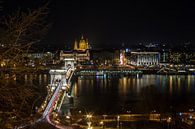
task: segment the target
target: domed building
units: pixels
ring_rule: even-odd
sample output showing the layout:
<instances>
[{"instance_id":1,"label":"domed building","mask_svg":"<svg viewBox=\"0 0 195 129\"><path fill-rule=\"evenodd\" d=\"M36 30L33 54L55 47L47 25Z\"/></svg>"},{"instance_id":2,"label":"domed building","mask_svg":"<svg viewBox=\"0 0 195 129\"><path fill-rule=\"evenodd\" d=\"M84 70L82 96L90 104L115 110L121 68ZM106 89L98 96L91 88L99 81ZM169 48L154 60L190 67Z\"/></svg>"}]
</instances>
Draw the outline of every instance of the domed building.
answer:
<instances>
[{"instance_id":1,"label":"domed building","mask_svg":"<svg viewBox=\"0 0 195 129\"><path fill-rule=\"evenodd\" d=\"M85 51L90 48L89 47L88 41L86 38L85 40L83 36L82 36L79 42L79 45L76 39L74 45L74 50L77 51Z\"/></svg>"},{"instance_id":2,"label":"domed building","mask_svg":"<svg viewBox=\"0 0 195 129\"><path fill-rule=\"evenodd\" d=\"M73 50L69 51L61 51L60 54L60 60L62 61L66 59L73 59L77 62L74 63L85 63L89 61L90 61L90 54L89 52L90 46L87 39L84 39L83 35L80 40L79 41L79 42L76 40L75 39L74 46Z\"/></svg>"}]
</instances>

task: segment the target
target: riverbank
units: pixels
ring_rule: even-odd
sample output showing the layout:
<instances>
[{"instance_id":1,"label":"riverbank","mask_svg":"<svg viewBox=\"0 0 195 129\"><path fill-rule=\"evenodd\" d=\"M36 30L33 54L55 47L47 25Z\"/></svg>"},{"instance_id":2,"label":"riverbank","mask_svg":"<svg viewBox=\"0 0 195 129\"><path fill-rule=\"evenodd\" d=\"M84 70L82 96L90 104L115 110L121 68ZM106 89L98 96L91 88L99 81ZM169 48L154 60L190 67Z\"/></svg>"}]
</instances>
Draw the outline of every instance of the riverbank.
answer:
<instances>
[{"instance_id":1,"label":"riverbank","mask_svg":"<svg viewBox=\"0 0 195 129\"><path fill-rule=\"evenodd\" d=\"M100 76L109 75L107 76L112 75L110 76L115 75L123 75L127 76L136 75L148 74L165 75L195 75L195 72L187 71L181 71L183 72L178 71L172 72L173 71L163 72L159 72L159 70L157 69L154 70L150 69L77 69L75 73L76 75L81 76Z\"/></svg>"},{"instance_id":2,"label":"riverbank","mask_svg":"<svg viewBox=\"0 0 195 129\"><path fill-rule=\"evenodd\" d=\"M49 78L48 74L42 73L44 72L40 72L37 74L32 72L24 73L26 72L17 73L19 74L12 72L14 71L8 72L2 72L1 70L1 77L0 86L2 90L1 94L2 106L1 104L0 109L2 112L0 115L1 119L0 120L1 121L0 128L10 127L11 125L14 129L14 126L19 126L24 124L29 123L35 119L40 117L40 115L37 111L37 110L45 99L47 95L47 86ZM6 114L9 113L9 115Z\"/></svg>"}]
</instances>

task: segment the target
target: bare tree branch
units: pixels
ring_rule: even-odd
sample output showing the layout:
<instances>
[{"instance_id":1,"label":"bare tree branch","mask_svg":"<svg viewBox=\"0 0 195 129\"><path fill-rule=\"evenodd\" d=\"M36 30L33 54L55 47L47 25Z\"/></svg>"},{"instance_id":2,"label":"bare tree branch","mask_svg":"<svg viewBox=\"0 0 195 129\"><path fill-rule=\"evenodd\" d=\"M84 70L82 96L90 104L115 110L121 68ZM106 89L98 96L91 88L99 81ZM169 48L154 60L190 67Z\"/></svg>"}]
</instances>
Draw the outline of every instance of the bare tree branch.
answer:
<instances>
[{"instance_id":1,"label":"bare tree branch","mask_svg":"<svg viewBox=\"0 0 195 129\"><path fill-rule=\"evenodd\" d=\"M0 26L3 31L0 32L0 44L4 44L5 47L0 48L0 128L7 128L8 124L13 127L21 122L23 122L29 119L29 116L32 111L34 104L41 96L36 87L31 85L27 86L14 80L18 76L22 76L26 72L31 72L28 68L24 66L24 58L29 51L32 45L39 42L45 36L48 29L49 25L45 20L48 13L48 3L34 10L28 10L27 12L23 12L19 9L17 12L5 17L1 18ZM1 67L1 62L5 62L5 66Z\"/></svg>"}]
</instances>

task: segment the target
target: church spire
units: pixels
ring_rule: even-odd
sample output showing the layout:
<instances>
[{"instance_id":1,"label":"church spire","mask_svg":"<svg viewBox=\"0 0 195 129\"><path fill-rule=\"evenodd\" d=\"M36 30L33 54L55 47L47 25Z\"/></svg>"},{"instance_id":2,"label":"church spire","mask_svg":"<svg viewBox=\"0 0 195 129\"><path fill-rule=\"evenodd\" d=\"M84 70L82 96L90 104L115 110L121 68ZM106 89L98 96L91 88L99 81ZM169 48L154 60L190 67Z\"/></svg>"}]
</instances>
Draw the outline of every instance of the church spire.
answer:
<instances>
[{"instance_id":1,"label":"church spire","mask_svg":"<svg viewBox=\"0 0 195 129\"><path fill-rule=\"evenodd\" d=\"M76 40L75 41L74 46L74 50L77 50L78 48L78 44Z\"/></svg>"},{"instance_id":2,"label":"church spire","mask_svg":"<svg viewBox=\"0 0 195 129\"><path fill-rule=\"evenodd\" d=\"M81 40L85 39L84 38L83 34L81 37Z\"/></svg>"},{"instance_id":3,"label":"church spire","mask_svg":"<svg viewBox=\"0 0 195 129\"><path fill-rule=\"evenodd\" d=\"M88 39L86 39L86 49L89 49L89 46Z\"/></svg>"}]
</instances>

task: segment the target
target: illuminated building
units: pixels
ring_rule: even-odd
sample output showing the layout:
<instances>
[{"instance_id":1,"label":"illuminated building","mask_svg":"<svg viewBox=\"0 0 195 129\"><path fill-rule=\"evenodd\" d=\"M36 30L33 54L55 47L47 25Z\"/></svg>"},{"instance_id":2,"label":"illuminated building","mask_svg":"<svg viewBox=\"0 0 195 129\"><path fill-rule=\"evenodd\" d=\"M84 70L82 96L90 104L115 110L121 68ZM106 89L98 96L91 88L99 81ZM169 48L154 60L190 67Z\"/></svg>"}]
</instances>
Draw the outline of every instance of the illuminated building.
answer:
<instances>
[{"instance_id":1,"label":"illuminated building","mask_svg":"<svg viewBox=\"0 0 195 129\"><path fill-rule=\"evenodd\" d=\"M189 52L180 52L176 51L178 52L171 52L170 57L170 63L178 64L182 63L186 64L190 64L191 62L189 61L193 58L193 54Z\"/></svg>"},{"instance_id":2,"label":"illuminated building","mask_svg":"<svg viewBox=\"0 0 195 129\"><path fill-rule=\"evenodd\" d=\"M177 52L172 52L170 55L170 63L180 63L181 61L181 53Z\"/></svg>"},{"instance_id":3,"label":"illuminated building","mask_svg":"<svg viewBox=\"0 0 195 129\"><path fill-rule=\"evenodd\" d=\"M183 45L177 48L176 46L173 50L172 48L172 51L170 53L170 63L177 64L192 64L193 62L192 63L193 55L193 46L189 43L191 42L186 42L188 43L181 44Z\"/></svg>"},{"instance_id":4,"label":"illuminated building","mask_svg":"<svg viewBox=\"0 0 195 129\"><path fill-rule=\"evenodd\" d=\"M109 49L92 49L94 50L90 51L91 57L93 61L93 64L97 66L99 65L100 66L107 66L112 65L114 64L114 60L115 50Z\"/></svg>"},{"instance_id":5,"label":"illuminated building","mask_svg":"<svg viewBox=\"0 0 195 129\"><path fill-rule=\"evenodd\" d=\"M120 65L125 65L126 63L125 52L126 51L122 50L120 52Z\"/></svg>"},{"instance_id":6,"label":"illuminated building","mask_svg":"<svg viewBox=\"0 0 195 129\"><path fill-rule=\"evenodd\" d=\"M168 48L166 44L164 44L160 47L162 48L158 51L160 51L161 58L160 62L163 64L168 64L170 61L170 55L171 49Z\"/></svg>"},{"instance_id":7,"label":"illuminated building","mask_svg":"<svg viewBox=\"0 0 195 129\"><path fill-rule=\"evenodd\" d=\"M166 50L163 49L161 53L161 61L159 62L164 63L169 63L170 59L170 52Z\"/></svg>"},{"instance_id":8,"label":"illuminated building","mask_svg":"<svg viewBox=\"0 0 195 129\"><path fill-rule=\"evenodd\" d=\"M119 65L120 63L120 50L115 50L114 55L114 63L115 65Z\"/></svg>"},{"instance_id":9,"label":"illuminated building","mask_svg":"<svg viewBox=\"0 0 195 129\"><path fill-rule=\"evenodd\" d=\"M60 60L63 61L67 58L71 59L72 58L78 63L84 63L88 61L90 61L90 55L89 51L90 47L87 39L84 39L83 35L79 41L78 43L75 39L74 45L74 49L70 51L61 51L60 54Z\"/></svg>"},{"instance_id":10,"label":"illuminated building","mask_svg":"<svg viewBox=\"0 0 195 129\"><path fill-rule=\"evenodd\" d=\"M155 66L159 65L160 59L160 53L158 52L131 52L130 61L132 65L139 66Z\"/></svg>"}]
</instances>

